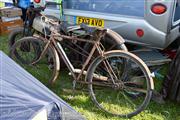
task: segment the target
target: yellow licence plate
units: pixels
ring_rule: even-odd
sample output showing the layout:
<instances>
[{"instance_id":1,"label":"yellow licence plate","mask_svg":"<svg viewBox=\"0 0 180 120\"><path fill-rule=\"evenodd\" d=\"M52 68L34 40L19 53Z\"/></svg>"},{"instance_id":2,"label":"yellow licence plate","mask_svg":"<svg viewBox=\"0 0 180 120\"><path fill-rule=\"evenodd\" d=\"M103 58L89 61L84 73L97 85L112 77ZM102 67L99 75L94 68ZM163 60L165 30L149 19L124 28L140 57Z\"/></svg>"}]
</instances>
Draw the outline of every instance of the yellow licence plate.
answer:
<instances>
[{"instance_id":1,"label":"yellow licence plate","mask_svg":"<svg viewBox=\"0 0 180 120\"><path fill-rule=\"evenodd\" d=\"M104 27L104 20L102 19L93 18L81 17L77 16L76 19L76 24L79 24L84 23L90 26L100 27Z\"/></svg>"}]
</instances>

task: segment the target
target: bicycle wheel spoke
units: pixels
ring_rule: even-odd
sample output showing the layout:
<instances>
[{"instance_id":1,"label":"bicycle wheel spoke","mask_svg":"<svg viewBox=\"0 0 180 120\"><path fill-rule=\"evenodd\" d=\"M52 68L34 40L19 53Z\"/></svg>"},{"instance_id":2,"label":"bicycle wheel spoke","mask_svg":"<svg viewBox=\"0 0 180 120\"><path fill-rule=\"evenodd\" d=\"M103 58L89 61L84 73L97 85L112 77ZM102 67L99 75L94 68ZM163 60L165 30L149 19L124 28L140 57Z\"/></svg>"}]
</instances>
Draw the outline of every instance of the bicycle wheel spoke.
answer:
<instances>
[{"instance_id":1,"label":"bicycle wheel spoke","mask_svg":"<svg viewBox=\"0 0 180 120\"><path fill-rule=\"evenodd\" d=\"M146 93L147 93L147 90L145 89L133 87L127 87L126 85L125 89L126 89L137 92Z\"/></svg>"},{"instance_id":2,"label":"bicycle wheel spoke","mask_svg":"<svg viewBox=\"0 0 180 120\"><path fill-rule=\"evenodd\" d=\"M127 94L126 96L124 92L122 92L122 94L126 101L132 105L133 105L133 108L137 107L136 106L130 98L128 98Z\"/></svg>"}]
</instances>

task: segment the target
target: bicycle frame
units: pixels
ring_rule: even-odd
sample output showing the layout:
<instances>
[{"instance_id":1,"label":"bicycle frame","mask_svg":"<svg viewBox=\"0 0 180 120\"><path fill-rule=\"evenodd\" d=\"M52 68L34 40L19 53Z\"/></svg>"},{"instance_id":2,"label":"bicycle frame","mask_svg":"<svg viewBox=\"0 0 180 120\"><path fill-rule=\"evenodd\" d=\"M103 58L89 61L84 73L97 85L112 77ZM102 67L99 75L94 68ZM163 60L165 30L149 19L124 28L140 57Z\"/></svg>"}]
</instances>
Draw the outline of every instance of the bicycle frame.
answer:
<instances>
[{"instance_id":1,"label":"bicycle frame","mask_svg":"<svg viewBox=\"0 0 180 120\"><path fill-rule=\"evenodd\" d=\"M97 50L100 56L101 55L103 58L103 54L104 52L103 47L100 42L101 38L105 35L106 31L107 30L101 30L97 32L95 39L91 40L92 41L81 38L79 38L72 36L73 37L69 36L63 35L56 32L51 32L50 38L49 39L38 36L39 37L45 41L47 41L47 42L38 60L34 62L33 63L33 64L39 60L40 60L43 55L47 49L49 45L53 45L53 46L62 58L68 68L74 79L74 80L79 81L82 76L82 75L86 75L87 72L85 70L86 66L89 64L92 57L95 51ZM89 54L89 55L85 61L84 65L83 65L81 70L79 69L75 69L73 65L70 61L63 48L61 44L61 41L65 40L63 39L68 40L71 42L75 40L78 41L89 43L93 45L93 46ZM102 80L107 80L107 78L102 76L103 77L98 77ZM79 75L76 75L76 73L79 73ZM55 38L60 38L60 40L58 39ZM85 83L87 83L86 80Z\"/></svg>"}]
</instances>

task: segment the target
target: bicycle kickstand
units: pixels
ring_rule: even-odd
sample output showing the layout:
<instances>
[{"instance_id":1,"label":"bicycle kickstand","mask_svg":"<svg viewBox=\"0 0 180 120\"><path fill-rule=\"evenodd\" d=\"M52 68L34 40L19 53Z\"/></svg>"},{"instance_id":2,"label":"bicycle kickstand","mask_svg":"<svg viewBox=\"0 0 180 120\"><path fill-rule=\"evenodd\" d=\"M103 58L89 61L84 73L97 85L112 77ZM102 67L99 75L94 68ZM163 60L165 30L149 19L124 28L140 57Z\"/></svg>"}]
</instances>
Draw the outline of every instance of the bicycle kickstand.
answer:
<instances>
[{"instance_id":1,"label":"bicycle kickstand","mask_svg":"<svg viewBox=\"0 0 180 120\"><path fill-rule=\"evenodd\" d=\"M72 96L71 94L68 98L69 100L74 98L75 94L76 81L77 80L73 80L73 87Z\"/></svg>"},{"instance_id":2,"label":"bicycle kickstand","mask_svg":"<svg viewBox=\"0 0 180 120\"><path fill-rule=\"evenodd\" d=\"M76 86L76 80L73 80L73 95L74 97Z\"/></svg>"}]
</instances>

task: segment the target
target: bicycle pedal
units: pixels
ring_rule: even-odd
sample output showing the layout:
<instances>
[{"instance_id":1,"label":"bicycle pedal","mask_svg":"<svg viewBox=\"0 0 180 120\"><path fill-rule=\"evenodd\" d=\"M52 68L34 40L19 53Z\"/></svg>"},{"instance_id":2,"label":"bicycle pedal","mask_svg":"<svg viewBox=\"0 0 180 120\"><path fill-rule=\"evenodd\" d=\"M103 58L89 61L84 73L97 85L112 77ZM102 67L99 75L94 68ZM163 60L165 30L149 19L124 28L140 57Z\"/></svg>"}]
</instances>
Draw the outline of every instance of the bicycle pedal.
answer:
<instances>
[{"instance_id":1,"label":"bicycle pedal","mask_svg":"<svg viewBox=\"0 0 180 120\"><path fill-rule=\"evenodd\" d=\"M74 97L74 95L70 95L69 97L68 95L68 100L72 100Z\"/></svg>"}]
</instances>

